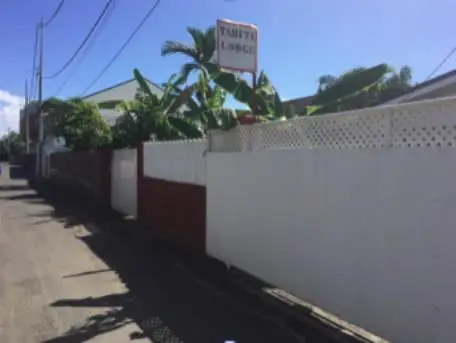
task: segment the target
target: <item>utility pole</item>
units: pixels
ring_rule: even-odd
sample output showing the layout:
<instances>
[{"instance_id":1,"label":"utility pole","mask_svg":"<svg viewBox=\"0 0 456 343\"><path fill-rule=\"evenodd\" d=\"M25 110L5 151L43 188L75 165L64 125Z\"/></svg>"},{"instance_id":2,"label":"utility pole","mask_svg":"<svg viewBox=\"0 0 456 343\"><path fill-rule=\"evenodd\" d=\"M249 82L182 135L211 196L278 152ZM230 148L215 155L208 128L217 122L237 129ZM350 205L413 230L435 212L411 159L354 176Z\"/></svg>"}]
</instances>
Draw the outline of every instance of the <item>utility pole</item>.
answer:
<instances>
[{"instance_id":1,"label":"utility pole","mask_svg":"<svg viewBox=\"0 0 456 343\"><path fill-rule=\"evenodd\" d=\"M25 135L26 149L26 153L29 154L30 152L30 140L29 121L29 115L28 110L29 102L28 91L28 87L27 80L25 80L25 102L24 113L25 119L24 117L25 125Z\"/></svg>"},{"instance_id":2,"label":"utility pole","mask_svg":"<svg viewBox=\"0 0 456 343\"><path fill-rule=\"evenodd\" d=\"M38 120L39 124L38 131L38 140L36 156L36 173L38 177L40 176L41 166L41 157L42 149L41 149L43 138L43 114L41 109L42 105L43 89L43 73L44 37L44 22L42 17L38 28L39 32L39 58L38 81Z\"/></svg>"}]
</instances>

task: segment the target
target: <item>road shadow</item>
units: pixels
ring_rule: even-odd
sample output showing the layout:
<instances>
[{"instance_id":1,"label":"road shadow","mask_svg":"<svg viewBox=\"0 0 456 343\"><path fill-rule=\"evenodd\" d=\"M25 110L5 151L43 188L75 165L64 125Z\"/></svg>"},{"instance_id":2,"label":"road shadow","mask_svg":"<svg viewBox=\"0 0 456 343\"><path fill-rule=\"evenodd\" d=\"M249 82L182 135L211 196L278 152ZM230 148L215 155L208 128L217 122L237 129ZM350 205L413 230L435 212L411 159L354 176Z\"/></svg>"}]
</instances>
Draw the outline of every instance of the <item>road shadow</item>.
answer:
<instances>
[{"instance_id":1,"label":"road shadow","mask_svg":"<svg viewBox=\"0 0 456 343\"><path fill-rule=\"evenodd\" d=\"M0 198L2 199L9 200L20 200L22 201L34 203L38 202L42 202L46 201L39 196L39 195L34 192L30 192L26 193L22 193L13 195L8 195L4 196L0 194Z\"/></svg>"},{"instance_id":2,"label":"road shadow","mask_svg":"<svg viewBox=\"0 0 456 343\"><path fill-rule=\"evenodd\" d=\"M64 274L63 278L72 278L85 276L97 274L108 272L110 272L113 270L109 269L99 269L101 270L89 271L80 273L65 275Z\"/></svg>"},{"instance_id":3,"label":"road shadow","mask_svg":"<svg viewBox=\"0 0 456 343\"><path fill-rule=\"evenodd\" d=\"M10 185L6 184L8 185L0 185L0 191L19 191L30 190L30 187L27 185Z\"/></svg>"},{"instance_id":4,"label":"road shadow","mask_svg":"<svg viewBox=\"0 0 456 343\"><path fill-rule=\"evenodd\" d=\"M28 200L26 195L22 195L23 199L21 200L21 195L16 196L17 200L34 201L34 197L45 203L51 205L52 209L47 209L37 213L30 214L30 217L38 219L32 224L39 225L55 220L63 224L64 227L70 229L82 225L87 225L93 222L93 216L107 215L101 210L97 212L95 208L90 208L90 204L87 204L86 199L76 196L72 194L70 195L63 192L58 192L54 187L46 185L35 186L35 191L34 196L32 194ZM10 197L13 201L15 196Z\"/></svg>"},{"instance_id":5,"label":"road shadow","mask_svg":"<svg viewBox=\"0 0 456 343\"><path fill-rule=\"evenodd\" d=\"M254 308L233 296L223 285L222 279L215 283L190 269L185 256L178 253L166 243L158 239L147 238L140 234L138 225L131 221L127 222L121 219L98 213L83 206L47 195L47 201L55 207L58 218L64 220L64 214L72 218L77 217L79 222L90 220L101 230L102 234L90 234L78 238L89 247L92 252L104 261L109 269L115 272L127 288L128 292L100 297L92 297L77 299L61 299L50 305L54 307L111 307L116 308L101 315L91 317L79 326L73 327L61 336L48 340L42 343L64 343L83 342L103 333L117 329L134 321L142 331L130 333L130 340L146 338L155 343L203 343L232 341L253 343L300 342L295 336L258 312ZM83 218L78 218L82 207L87 208ZM82 274L91 274L91 270ZM66 280L71 283L71 278Z\"/></svg>"},{"instance_id":6,"label":"road shadow","mask_svg":"<svg viewBox=\"0 0 456 343\"><path fill-rule=\"evenodd\" d=\"M42 341L42 343L79 343L88 341L99 335L107 333L118 329L132 322L132 320L127 317L123 308L119 310L115 309L113 310L109 310L102 314L90 316L84 323L73 327L64 334L58 337Z\"/></svg>"}]
</instances>

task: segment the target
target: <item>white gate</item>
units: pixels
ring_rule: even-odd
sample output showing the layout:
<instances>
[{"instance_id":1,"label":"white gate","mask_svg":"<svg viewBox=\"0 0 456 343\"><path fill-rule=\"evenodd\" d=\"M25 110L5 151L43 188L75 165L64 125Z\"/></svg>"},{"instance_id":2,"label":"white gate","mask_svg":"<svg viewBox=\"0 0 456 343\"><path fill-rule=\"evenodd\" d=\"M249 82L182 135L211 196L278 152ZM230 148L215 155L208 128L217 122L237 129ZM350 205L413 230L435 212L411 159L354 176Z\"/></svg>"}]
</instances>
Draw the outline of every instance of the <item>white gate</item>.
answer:
<instances>
[{"instance_id":1,"label":"white gate","mask_svg":"<svg viewBox=\"0 0 456 343\"><path fill-rule=\"evenodd\" d=\"M112 208L124 214L129 215L137 216L137 153L136 149L123 149L121 150L115 150L113 153L111 165L111 204Z\"/></svg>"}]
</instances>

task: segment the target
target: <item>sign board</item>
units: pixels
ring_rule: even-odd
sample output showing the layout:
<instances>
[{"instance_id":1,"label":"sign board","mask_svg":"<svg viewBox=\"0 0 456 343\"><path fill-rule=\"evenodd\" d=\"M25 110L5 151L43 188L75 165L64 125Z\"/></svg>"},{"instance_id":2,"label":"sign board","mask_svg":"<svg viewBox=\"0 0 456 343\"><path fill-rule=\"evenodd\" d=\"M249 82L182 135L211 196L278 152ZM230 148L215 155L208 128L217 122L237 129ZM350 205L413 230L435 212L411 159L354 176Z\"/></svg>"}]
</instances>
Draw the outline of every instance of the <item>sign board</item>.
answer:
<instances>
[{"instance_id":1,"label":"sign board","mask_svg":"<svg viewBox=\"0 0 456 343\"><path fill-rule=\"evenodd\" d=\"M257 27L253 25L235 22L228 20L218 20L216 28L217 54L217 62L221 68L237 71L254 73L257 71L258 59L258 39L259 33Z\"/></svg>"}]
</instances>

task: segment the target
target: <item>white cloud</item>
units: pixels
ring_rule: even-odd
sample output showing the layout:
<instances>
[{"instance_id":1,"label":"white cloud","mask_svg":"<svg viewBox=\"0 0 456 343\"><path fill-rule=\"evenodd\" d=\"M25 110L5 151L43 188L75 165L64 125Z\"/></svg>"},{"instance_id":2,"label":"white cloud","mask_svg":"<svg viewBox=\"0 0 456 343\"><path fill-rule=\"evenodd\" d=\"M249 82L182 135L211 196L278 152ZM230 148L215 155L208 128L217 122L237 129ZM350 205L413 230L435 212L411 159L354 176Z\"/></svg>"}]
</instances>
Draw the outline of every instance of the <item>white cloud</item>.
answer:
<instances>
[{"instance_id":1,"label":"white cloud","mask_svg":"<svg viewBox=\"0 0 456 343\"><path fill-rule=\"evenodd\" d=\"M10 92L0 89L0 135L7 132L10 129L14 131L19 131L19 126L20 110L24 103L24 98L10 93Z\"/></svg>"}]
</instances>

